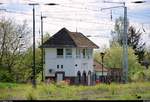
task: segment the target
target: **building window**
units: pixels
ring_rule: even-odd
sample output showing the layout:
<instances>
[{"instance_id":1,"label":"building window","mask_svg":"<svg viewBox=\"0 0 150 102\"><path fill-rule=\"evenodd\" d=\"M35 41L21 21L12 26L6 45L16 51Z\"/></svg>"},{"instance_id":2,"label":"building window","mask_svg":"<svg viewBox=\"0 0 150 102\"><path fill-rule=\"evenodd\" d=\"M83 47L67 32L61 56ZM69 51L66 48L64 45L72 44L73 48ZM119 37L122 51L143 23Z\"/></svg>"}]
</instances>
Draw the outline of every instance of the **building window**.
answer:
<instances>
[{"instance_id":1,"label":"building window","mask_svg":"<svg viewBox=\"0 0 150 102\"><path fill-rule=\"evenodd\" d=\"M83 58L86 58L86 49L84 49L82 50Z\"/></svg>"},{"instance_id":2,"label":"building window","mask_svg":"<svg viewBox=\"0 0 150 102\"><path fill-rule=\"evenodd\" d=\"M57 49L57 58L63 58L63 49Z\"/></svg>"},{"instance_id":3,"label":"building window","mask_svg":"<svg viewBox=\"0 0 150 102\"><path fill-rule=\"evenodd\" d=\"M63 69L63 65L61 65L62 70Z\"/></svg>"},{"instance_id":4,"label":"building window","mask_svg":"<svg viewBox=\"0 0 150 102\"><path fill-rule=\"evenodd\" d=\"M52 69L49 69L49 73L52 73Z\"/></svg>"},{"instance_id":5,"label":"building window","mask_svg":"<svg viewBox=\"0 0 150 102\"><path fill-rule=\"evenodd\" d=\"M57 65L57 69L59 69L59 65Z\"/></svg>"},{"instance_id":6,"label":"building window","mask_svg":"<svg viewBox=\"0 0 150 102\"><path fill-rule=\"evenodd\" d=\"M91 58L92 58L92 49L87 49L87 55L88 59Z\"/></svg>"},{"instance_id":7,"label":"building window","mask_svg":"<svg viewBox=\"0 0 150 102\"><path fill-rule=\"evenodd\" d=\"M80 49L76 49L76 58L80 58Z\"/></svg>"},{"instance_id":8,"label":"building window","mask_svg":"<svg viewBox=\"0 0 150 102\"><path fill-rule=\"evenodd\" d=\"M72 49L66 49L66 58L72 58Z\"/></svg>"}]
</instances>

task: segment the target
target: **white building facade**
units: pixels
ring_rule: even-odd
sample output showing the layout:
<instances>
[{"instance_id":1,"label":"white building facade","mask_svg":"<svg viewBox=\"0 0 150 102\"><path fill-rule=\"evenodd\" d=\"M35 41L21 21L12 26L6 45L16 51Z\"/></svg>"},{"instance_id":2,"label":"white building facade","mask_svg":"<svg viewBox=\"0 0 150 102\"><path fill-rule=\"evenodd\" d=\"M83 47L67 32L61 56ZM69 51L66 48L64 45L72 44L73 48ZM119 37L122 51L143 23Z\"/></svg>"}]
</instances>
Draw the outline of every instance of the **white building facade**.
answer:
<instances>
[{"instance_id":1,"label":"white building facade","mask_svg":"<svg viewBox=\"0 0 150 102\"><path fill-rule=\"evenodd\" d=\"M71 84L80 84L91 85L92 83L93 77L92 79L93 71L93 48L98 48L98 46L96 45L80 33L71 32L69 31L65 28L63 28L57 33L44 43L42 47L45 49L45 69L44 67L45 78L48 79L53 80L57 82L64 80L70 80Z\"/></svg>"}]
</instances>

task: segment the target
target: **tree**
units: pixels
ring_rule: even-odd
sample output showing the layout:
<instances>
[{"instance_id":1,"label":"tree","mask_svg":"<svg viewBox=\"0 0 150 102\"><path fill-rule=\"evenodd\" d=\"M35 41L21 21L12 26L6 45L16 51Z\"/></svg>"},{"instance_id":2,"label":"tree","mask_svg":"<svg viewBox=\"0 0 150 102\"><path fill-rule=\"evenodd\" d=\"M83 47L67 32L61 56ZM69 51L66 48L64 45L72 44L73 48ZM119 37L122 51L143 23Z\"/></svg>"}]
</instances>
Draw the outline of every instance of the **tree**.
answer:
<instances>
[{"instance_id":1,"label":"tree","mask_svg":"<svg viewBox=\"0 0 150 102\"><path fill-rule=\"evenodd\" d=\"M16 76L20 75L17 73L24 73L24 71L23 69L19 71L18 70L17 68L22 68L22 66L19 66L19 65L23 63L21 62L24 57L25 53L28 48L30 44L30 38L29 33L30 35L31 31L26 22L25 20L22 24L18 24L15 22L16 21L9 18L7 20L6 18L2 18L1 20L0 18L0 73L2 73L0 77L1 77L0 81L14 81L16 77ZM20 67L16 67L17 65Z\"/></svg>"},{"instance_id":2,"label":"tree","mask_svg":"<svg viewBox=\"0 0 150 102\"><path fill-rule=\"evenodd\" d=\"M122 68L122 60L123 60L122 56L123 58L122 53L122 46L121 48L120 44L116 43L114 43L112 47L110 48L112 49L107 50L105 55L104 58L104 65L108 67L109 68ZM129 61L128 65L129 69L128 75L129 73L129 79L131 79L135 73L137 73L139 71L144 69L137 61L137 57L134 53L134 51L130 46L128 49L128 63ZM100 52L96 52L94 55L94 59L100 62L101 61Z\"/></svg>"},{"instance_id":3,"label":"tree","mask_svg":"<svg viewBox=\"0 0 150 102\"><path fill-rule=\"evenodd\" d=\"M24 53L20 54L14 67L15 67L13 71L14 75L14 80L15 78L16 82L25 82L31 79L32 75L32 69L33 57L32 53L33 55L32 48L32 44ZM36 54L35 59L36 67L35 65L36 71L36 78L40 77L38 76L41 75L42 68L41 61L41 52L40 48L36 48L35 51L35 56ZM44 35L44 41L48 39L49 38L49 34L48 33ZM40 41L37 43L40 44Z\"/></svg>"},{"instance_id":4,"label":"tree","mask_svg":"<svg viewBox=\"0 0 150 102\"><path fill-rule=\"evenodd\" d=\"M112 32L113 36L112 34L113 39L113 43L115 41L119 43L121 45L124 43L122 42L123 40L122 41L123 37L122 35L124 34L123 30L124 32L124 18L122 17L120 17L116 19L115 24L114 31L112 31L113 33ZM129 25L129 20L127 20L127 29Z\"/></svg>"},{"instance_id":5,"label":"tree","mask_svg":"<svg viewBox=\"0 0 150 102\"><path fill-rule=\"evenodd\" d=\"M128 29L128 45L134 49L135 53L135 55L138 55L138 59L139 63L144 60L145 46L145 42L144 44L141 40L141 34L142 34L139 29L137 32L136 29L132 26L129 27L129 20L128 22L127 20L128 24L127 22L129 28ZM113 41L111 42L117 42L121 45L123 45L122 40L123 42L122 34L123 36L124 24L124 18L122 17L118 17L120 18L116 19L115 24L114 31L112 31L113 36L112 34L113 39L112 39Z\"/></svg>"},{"instance_id":6,"label":"tree","mask_svg":"<svg viewBox=\"0 0 150 102\"><path fill-rule=\"evenodd\" d=\"M32 52L33 54L32 50L32 46L29 48L28 49L24 54L20 55L19 59L16 61L18 61L16 65L15 63L15 70L13 71L16 78L14 79L19 79L15 81L18 81L25 82L31 79L32 75L32 69L33 57ZM40 61L41 57L41 52L39 48L36 48L35 51L36 59L35 57L36 61L35 59L36 65L36 79L38 74L39 73L41 72L41 59Z\"/></svg>"},{"instance_id":7,"label":"tree","mask_svg":"<svg viewBox=\"0 0 150 102\"><path fill-rule=\"evenodd\" d=\"M146 51L144 56L145 56L143 61L141 61L141 65L145 66L147 70L149 68L150 64L150 52Z\"/></svg>"},{"instance_id":8,"label":"tree","mask_svg":"<svg viewBox=\"0 0 150 102\"><path fill-rule=\"evenodd\" d=\"M128 30L128 45L133 48L134 52L135 50L135 55L139 56L138 57L139 64L140 63L142 63L140 62L144 60L145 48L145 43L141 42L141 34L142 34L139 29L137 32L136 29L132 26L130 26Z\"/></svg>"},{"instance_id":9,"label":"tree","mask_svg":"<svg viewBox=\"0 0 150 102\"><path fill-rule=\"evenodd\" d=\"M3 66L7 67L10 74L12 71L12 69L15 64L15 62L18 57L22 52L23 50L24 52L24 48L29 44L28 34L29 35L31 30L27 27L26 21L23 22L23 24L19 24L15 23L12 19L7 19L4 18L0 19L0 47L1 47L0 52L0 65Z\"/></svg>"}]
</instances>

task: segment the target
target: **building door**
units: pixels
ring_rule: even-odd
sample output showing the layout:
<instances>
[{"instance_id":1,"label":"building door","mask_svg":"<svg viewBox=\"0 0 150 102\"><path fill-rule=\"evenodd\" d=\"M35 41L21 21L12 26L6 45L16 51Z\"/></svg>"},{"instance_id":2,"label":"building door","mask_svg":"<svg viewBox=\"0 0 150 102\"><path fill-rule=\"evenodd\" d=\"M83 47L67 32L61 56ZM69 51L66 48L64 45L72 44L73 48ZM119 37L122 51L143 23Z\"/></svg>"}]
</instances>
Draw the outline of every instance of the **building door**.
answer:
<instances>
[{"instance_id":1,"label":"building door","mask_svg":"<svg viewBox=\"0 0 150 102\"><path fill-rule=\"evenodd\" d=\"M64 73L60 72L57 72L56 75L56 81L57 83L63 80L64 78Z\"/></svg>"},{"instance_id":2,"label":"building door","mask_svg":"<svg viewBox=\"0 0 150 102\"><path fill-rule=\"evenodd\" d=\"M89 71L88 74L88 85L91 85L91 71Z\"/></svg>"},{"instance_id":3,"label":"building door","mask_svg":"<svg viewBox=\"0 0 150 102\"><path fill-rule=\"evenodd\" d=\"M86 72L83 72L82 77L82 81L83 85L86 85Z\"/></svg>"},{"instance_id":4,"label":"building door","mask_svg":"<svg viewBox=\"0 0 150 102\"><path fill-rule=\"evenodd\" d=\"M80 71L78 71L77 76L77 84L80 84L81 82L81 75Z\"/></svg>"}]
</instances>

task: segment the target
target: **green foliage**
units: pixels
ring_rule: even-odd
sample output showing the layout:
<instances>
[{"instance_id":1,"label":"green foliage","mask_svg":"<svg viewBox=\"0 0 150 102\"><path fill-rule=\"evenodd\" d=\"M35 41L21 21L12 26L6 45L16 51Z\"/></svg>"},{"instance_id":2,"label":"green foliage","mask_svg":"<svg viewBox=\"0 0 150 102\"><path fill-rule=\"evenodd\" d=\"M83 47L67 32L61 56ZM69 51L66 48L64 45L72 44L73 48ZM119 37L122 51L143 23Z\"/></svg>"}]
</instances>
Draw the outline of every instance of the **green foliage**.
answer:
<instances>
[{"instance_id":1,"label":"green foliage","mask_svg":"<svg viewBox=\"0 0 150 102\"><path fill-rule=\"evenodd\" d=\"M143 82L145 78L145 75L143 71L139 71L133 75L132 80L140 82Z\"/></svg>"},{"instance_id":2,"label":"green foliage","mask_svg":"<svg viewBox=\"0 0 150 102\"><path fill-rule=\"evenodd\" d=\"M1 89L6 88L4 89L11 88L16 88L18 85L15 83L0 83L0 87Z\"/></svg>"},{"instance_id":3,"label":"green foliage","mask_svg":"<svg viewBox=\"0 0 150 102\"><path fill-rule=\"evenodd\" d=\"M122 63L123 59L122 52L123 54L123 49L118 43L114 43L110 49L106 51L106 53L104 57L104 65L111 68L122 68ZM137 60L137 56L134 54L134 50L130 47L128 47L128 66L129 74L128 72L129 76L129 79L131 79L135 73L139 72L137 71L142 71L144 69L143 66L140 65ZM100 52L96 52L94 55L95 60L99 61L100 63L101 61L101 59Z\"/></svg>"},{"instance_id":4,"label":"green foliage","mask_svg":"<svg viewBox=\"0 0 150 102\"><path fill-rule=\"evenodd\" d=\"M13 71L16 77L16 81L19 82L23 82L29 79L31 75L32 71L32 55L31 48L30 48L25 52L27 53L25 53L19 57L17 61L15 66L15 70Z\"/></svg>"},{"instance_id":5,"label":"green foliage","mask_svg":"<svg viewBox=\"0 0 150 102\"><path fill-rule=\"evenodd\" d=\"M26 94L26 99L29 100L36 100L37 98L37 93L35 89L31 88L29 89L28 90Z\"/></svg>"},{"instance_id":6,"label":"green foliage","mask_svg":"<svg viewBox=\"0 0 150 102\"><path fill-rule=\"evenodd\" d=\"M145 47L145 43L143 42L142 42L141 38L141 34L142 34L139 29L138 31L135 30L137 29L132 26L129 27L129 22L127 19L128 38L128 45L133 48L135 52L134 54L138 56L138 61L139 63L144 60ZM122 17L120 17L116 19L113 33L111 34L113 34L112 37L113 40L111 44L115 43L113 42L118 42L122 47L123 43L122 41L123 41L124 22L124 18Z\"/></svg>"},{"instance_id":7,"label":"green foliage","mask_svg":"<svg viewBox=\"0 0 150 102\"><path fill-rule=\"evenodd\" d=\"M141 71L139 71L133 75L132 80L136 82L139 82L150 81L150 69L144 69Z\"/></svg>"},{"instance_id":8,"label":"green foliage","mask_svg":"<svg viewBox=\"0 0 150 102\"><path fill-rule=\"evenodd\" d=\"M135 50L135 55L139 56L138 57L138 61L140 62L144 60L145 48L145 43L141 42L141 34L142 34L139 29L137 32L136 29L132 26L130 26L128 30L128 45L133 48L134 52Z\"/></svg>"},{"instance_id":9,"label":"green foliage","mask_svg":"<svg viewBox=\"0 0 150 102\"><path fill-rule=\"evenodd\" d=\"M30 29L29 29L27 24L25 20L22 25L15 22L15 20L3 18L1 18L0 21L0 40L1 44L0 42L0 69L1 67L0 73L1 73L0 77L0 81L9 82L13 82L23 76L19 73L24 73L22 69L23 69L21 65L22 65L22 59L25 52L28 47L30 40L28 35L30 34Z\"/></svg>"},{"instance_id":10,"label":"green foliage","mask_svg":"<svg viewBox=\"0 0 150 102\"><path fill-rule=\"evenodd\" d=\"M145 77L145 81L150 81L150 69L145 69L144 71Z\"/></svg>"},{"instance_id":11,"label":"green foliage","mask_svg":"<svg viewBox=\"0 0 150 102\"><path fill-rule=\"evenodd\" d=\"M1 49L0 50L0 81L7 82L26 82L31 79L32 73L32 64L33 60L32 53L32 47L33 46L29 47L29 39L30 39L28 35L31 33L26 22L22 22L24 23L22 25L17 24L14 20L10 19L7 19L3 18L5 19L0 19L0 31L1 35L0 36L2 39L0 39L2 43L0 45ZM41 71L42 70L41 65L41 50L38 48L36 48L36 62L36 75L38 75ZM46 38L45 39L50 35L46 34Z\"/></svg>"},{"instance_id":12,"label":"green foliage","mask_svg":"<svg viewBox=\"0 0 150 102\"><path fill-rule=\"evenodd\" d=\"M0 81L3 82L12 82L13 80L12 73L11 75L8 71L4 70L1 70L0 73Z\"/></svg>"}]
</instances>

